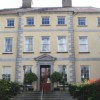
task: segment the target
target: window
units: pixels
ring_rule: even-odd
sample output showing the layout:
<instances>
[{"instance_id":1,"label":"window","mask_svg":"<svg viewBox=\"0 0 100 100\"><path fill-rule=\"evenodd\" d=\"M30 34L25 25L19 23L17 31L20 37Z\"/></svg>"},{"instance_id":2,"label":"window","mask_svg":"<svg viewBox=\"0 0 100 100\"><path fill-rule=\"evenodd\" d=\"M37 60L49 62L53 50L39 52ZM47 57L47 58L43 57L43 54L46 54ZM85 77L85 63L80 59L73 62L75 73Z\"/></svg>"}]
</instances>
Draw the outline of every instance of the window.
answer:
<instances>
[{"instance_id":1,"label":"window","mask_svg":"<svg viewBox=\"0 0 100 100\"><path fill-rule=\"evenodd\" d=\"M14 27L14 19L7 19L7 27Z\"/></svg>"},{"instance_id":2,"label":"window","mask_svg":"<svg viewBox=\"0 0 100 100\"><path fill-rule=\"evenodd\" d=\"M27 52L32 52L33 50L33 37L28 36L30 37L25 37L25 38L24 51Z\"/></svg>"},{"instance_id":3,"label":"window","mask_svg":"<svg viewBox=\"0 0 100 100\"><path fill-rule=\"evenodd\" d=\"M89 66L81 66L81 81L88 80L89 80Z\"/></svg>"},{"instance_id":4,"label":"window","mask_svg":"<svg viewBox=\"0 0 100 100\"><path fill-rule=\"evenodd\" d=\"M98 26L100 26L100 16L98 19Z\"/></svg>"},{"instance_id":5,"label":"window","mask_svg":"<svg viewBox=\"0 0 100 100\"><path fill-rule=\"evenodd\" d=\"M66 37L64 36L58 36L58 52L66 52L67 50L66 41Z\"/></svg>"},{"instance_id":6,"label":"window","mask_svg":"<svg viewBox=\"0 0 100 100\"><path fill-rule=\"evenodd\" d=\"M8 37L9 38L5 38L5 47L4 45L5 49L4 47L4 52L8 53L12 52L12 38Z\"/></svg>"},{"instance_id":7,"label":"window","mask_svg":"<svg viewBox=\"0 0 100 100\"><path fill-rule=\"evenodd\" d=\"M26 65L25 73L29 73L32 72L32 66L30 65Z\"/></svg>"},{"instance_id":8,"label":"window","mask_svg":"<svg viewBox=\"0 0 100 100\"><path fill-rule=\"evenodd\" d=\"M2 69L2 79L7 80L9 80L10 82L11 78L11 67L7 66L4 66Z\"/></svg>"},{"instance_id":9,"label":"window","mask_svg":"<svg viewBox=\"0 0 100 100\"><path fill-rule=\"evenodd\" d=\"M59 65L59 74L60 72L63 76L63 78L66 82L67 80L67 66L65 65Z\"/></svg>"},{"instance_id":10,"label":"window","mask_svg":"<svg viewBox=\"0 0 100 100\"><path fill-rule=\"evenodd\" d=\"M79 48L80 52L88 52L88 40L87 36L80 36L79 39Z\"/></svg>"},{"instance_id":11,"label":"window","mask_svg":"<svg viewBox=\"0 0 100 100\"><path fill-rule=\"evenodd\" d=\"M58 17L58 25L65 25L65 17Z\"/></svg>"},{"instance_id":12,"label":"window","mask_svg":"<svg viewBox=\"0 0 100 100\"><path fill-rule=\"evenodd\" d=\"M44 52L50 52L50 37L48 36L43 36L42 39L41 44L42 42L41 47L41 51Z\"/></svg>"},{"instance_id":13,"label":"window","mask_svg":"<svg viewBox=\"0 0 100 100\"><path fill-rule=\"evenodd\" d=\"M42 25L49 25L50 24L49 17L42 17Z\"/></svg>"},{"instance_id":14,"label":"window","mask_svg":"<svg viewBox=\"0 0 100 100\"><path fill-rule=\"evenodd\" d=\"M29 17L25 19L27 20L26 21L27 25L34 25L34 18L30 17Z\"/></svg>"},{"instance_id":15,"label":"window","mask_svg":"<svg viewBox=\"0 0 100 100\"><path fill-rule=\"evenodd\" d=\"M81 26L85 26L86 24L86 18L84 17L79 17L78 20L78 25Z\"/></svg>"}]
</instances>

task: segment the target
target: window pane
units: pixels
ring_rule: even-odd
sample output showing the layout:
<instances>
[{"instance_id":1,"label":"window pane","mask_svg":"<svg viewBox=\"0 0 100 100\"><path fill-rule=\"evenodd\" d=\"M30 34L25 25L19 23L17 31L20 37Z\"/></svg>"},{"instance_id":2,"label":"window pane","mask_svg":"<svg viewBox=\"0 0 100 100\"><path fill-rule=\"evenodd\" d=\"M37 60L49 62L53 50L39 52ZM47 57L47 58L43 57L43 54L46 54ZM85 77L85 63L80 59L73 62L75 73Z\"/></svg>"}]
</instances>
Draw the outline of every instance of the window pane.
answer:
<instances>
[{"instance_id":1,"label":"window pane","mask_svg":"<svg viewBox=\"0 0 100 100\"><path fill-rule=\"evenodd\" d=\"M25 37L24 51L25 50L27 52L32 52L33 50L33 37Z\"/></svg>"},{"instance_id":2,"label":"window pane","mask_svg":"<svg viewBox=\"0 0 100 100\"><path fill-rule=\"evenodd\" d=\"M32 72L32 66L30 65L26 65L25 73L29 73Z\"/></svg>"},{"instance_id":3,"label":"window pane","mask_svg":"<svg viewBox=\"0 0 100 100\"><path fill-rule=\"evenodd\" d=\"M14 26L14 19L7 19L7 26L12 27L10 26Z\"/></svg>"},{"instance_id":4,"label":"window pane","mask_svg":"<svg viewBox=\"0 0 100 100\"><path fill-rule=\"evenodd\" d=\"M100 16L98 19L98 26L100 26Z\"/></svg>"},{"instance_id":5,"label":"window pane","mask_svg":"<svg viewBox=\"0 0 100 100\"><path fill-rule=\"evenodd\" d=\"M5 38L5 52L12 52L12 38Z\"/></svg>"},{"instance_id":6,"label":"window pane","mask_svg":"<svg viewBox=\"0 0 100 100\"><path fill-rule=\"evenodd\" d=\"M86 18L82 17L81 17L79 18L78 19L78 25L82 26L86 25Z\"/></svg>"},{"instance_id":7,"label":"window pane","mask_svg":"<svg viewBox=\"0 0 100 100\"><path fill-rule=\"evenodd\" d=\"M81 80L84 81L82 80L87 79L88 81L89 77L89 67L87 66L81 66Z\"/></svg>"},{"instance_id":8,"label":"window pane","mask_svg":"<svg viewBox=\"0 0 100 100\"><path fill-rule=\"evenodd\" d=\"M30 18L32 17L28 18L27 19L27 25L34 25L34 18Z\"/></svg>"},{"instance_id":9,"label":"window pane","mask_svg":"<svg viewBox=\"0 0 100 100\"><path fill-rule=\"evenodd\" d=\"M65 24L65 17L58 17L58 24L62 25Z\"/></svg>"},{"instance_id":10,"label":"window pane","mask_svg":"<svg viewBox=\"0 0 100 100\"><path fill-rule=\"evenodd\" d=\"M49 52L50 50L50 38L47 36L46 36L42 37L42 39L41 44L42 42L41 46L42 52Z\"/></svg>"},{"instance_id":11,"label":"window pane","mask_svg":"<svg viewBox=\"0 0 100 100\"><path fill-rule=\"evenodd\" d=\"M80 36L79 39L79 48L80 52L88 52L88 40L87 36Z\"/></svg>"},{"instance_id":12,"label":"window pane","mask_svg":"<svg viewBox=\"0 0 100 100\"><path fill-rule=\"evenodd\" d=\"M2 79L9 80L10 82L11 78L11 68L8 66L6 66L2 68Z\"/></svg>"},{"instance_id":13,"label":"window pane","mask_svg":"<svg viewBox=\"0 0 100 100\"><path fill-rule=\"evenodd\" d=\"M49 21L49 17L42 17L42 23L43 25L47 25L50 24Z\"/></svg>"},{"instance_id":14,"label":"window pane","mask_svg":"<svg viewBox=\"0 0 100 100\"><path fill-rule=\"evenodd\" d=\"M64 36L59 36L58 39L58 52L66 52L67 50L66 41L66 37Z\"/></svg>"}]
</instances>

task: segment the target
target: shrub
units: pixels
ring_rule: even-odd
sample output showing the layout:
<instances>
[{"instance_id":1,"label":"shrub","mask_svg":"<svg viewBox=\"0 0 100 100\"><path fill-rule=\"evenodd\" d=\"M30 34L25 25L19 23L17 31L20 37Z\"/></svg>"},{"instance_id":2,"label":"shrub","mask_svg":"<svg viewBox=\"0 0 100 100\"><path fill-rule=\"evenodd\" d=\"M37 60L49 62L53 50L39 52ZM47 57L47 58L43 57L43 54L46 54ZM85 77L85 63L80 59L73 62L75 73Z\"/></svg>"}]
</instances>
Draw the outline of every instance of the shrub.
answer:
<instances>
[{"instance_id":1,"label":"shrub","mask_svg":"<svg viewBox=\"0 0 100 100\"><path fill-rule=\"evenodd\" d=\"M8 81L6 80L0 80L0 100L8 100L10 97L14 96L18 93L19 89L19 85L17 83Z\"/></svg>"},{"instance_id":2,"label":"shrub","mask_svg":"<svg viewBox=\"0 0 100 100\"><path fill-rule=\"evenodd\" d=\"M56 82L58 82L62 79L62 75L60 73L55 71L51 76L50 78L53 83Z\"/></svg>"},{"instance_id":3,"label":"shrub","mask_svg":"<svg viewBox=\"0 0 100 100\"><path fill-rule=\"evenodd\" d=\"M25 76L25 81L24 79L25 83L26 84L32 84L32 82L37 81L38 78L37 77L35 73L29 72L31 73L26 73Z\"/></svg>"}]
</instances>

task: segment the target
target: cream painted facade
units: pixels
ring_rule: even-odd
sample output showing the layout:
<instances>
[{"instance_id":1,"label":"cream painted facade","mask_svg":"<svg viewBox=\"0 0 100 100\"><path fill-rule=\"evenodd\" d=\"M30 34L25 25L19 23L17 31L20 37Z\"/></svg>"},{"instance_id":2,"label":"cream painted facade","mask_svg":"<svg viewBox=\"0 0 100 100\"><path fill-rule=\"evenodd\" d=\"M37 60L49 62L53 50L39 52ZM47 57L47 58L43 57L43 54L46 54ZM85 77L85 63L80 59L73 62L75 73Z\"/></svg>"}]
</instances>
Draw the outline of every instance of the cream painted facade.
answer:
<instances>
[{"instance_id":1,"label":"cream painted facade","mask_svg":"<svg viewBox=\"0 0 100 100\"><path fill-rule=\"evenodd\" d=\"M100 78L100 26L98 26L98 19L100 16L100 9L95 8L91 7L80 8L78 7L64 7L58 8L60 7L57 7L53 8L24 8L14 9L4 10L0 10L0 46L1 44L0 51L0 79L2 79L3 69L3 67L7 66L10 67L11 81L17 81L21 83L23 83L23 78L24 73L23 68L24 65L28 65L32 66L32 72L36 73L38 77L37 85L37 89L40 90L40 69L41 65L49 65L50 67L50 74L51 74L55 71L59 71L59 65L66 65L67 67L67 81L70 82L81 82L82 75L81 74L81 66L88 66L89 74L89 79L95 79ZM42 52L41 49L41 37L43 36L49 36L50 40L50 51L48 52ZM79 37L82 36L86 36L88 39L88 52L80 52L79 47ZM66 45L67 49L66 52L58 52L58 42L57 37L60 36L65 36L66 38ZM25 37L29 36L27 37L33 37L33 51L31 52L24 52ZM12 52L8 53L4 51L5 47L4 39L9 37L12 38ZM81 18L86 18L86 25L84 26L79 26L78 24L78 20L79 16ZM57 17L61 16L59 17L65 17L65 24L63 25L58 25L57 22ZM42 25L42 17L49 17L50 24L48 25ZM34 25L27 25L26 20L29 16L30 17L34 18ZM12 27L8 27L7 24L7 19L14 19L14 26Z\"/></svg>"}]
</instances>

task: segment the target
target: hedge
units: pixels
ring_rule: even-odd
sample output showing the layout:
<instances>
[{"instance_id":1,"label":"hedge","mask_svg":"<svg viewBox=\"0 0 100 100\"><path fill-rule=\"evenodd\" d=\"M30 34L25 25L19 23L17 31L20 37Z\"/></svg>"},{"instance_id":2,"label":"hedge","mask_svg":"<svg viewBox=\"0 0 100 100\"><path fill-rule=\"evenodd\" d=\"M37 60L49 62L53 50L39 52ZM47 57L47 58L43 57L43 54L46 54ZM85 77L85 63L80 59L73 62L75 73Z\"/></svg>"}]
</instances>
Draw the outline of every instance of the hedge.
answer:
<instances>
[{"instance_id":1,"label":"hedge","mask_svg":"<svg viewBox=\"0 0 100 100\"><path fill-rule=\"evenodd\" d=\"M70 93L73 97L78 99L79 100L100 100L100 82L93 82L95 83L87 84L69 84L69 91Z\"/></svg>"},{"instance_id":2,"label":"hedge","mask_svg":"<svg viewBox=\"0 0 100 100\"><path fill-rule=\"evenodd\" d=\"M16 82L12 82L5 80L0 80L0 100L10 100L8 99L16 95L17 95L17 94L19 90L19 86Z\"/></svg>"}]
</instances>

